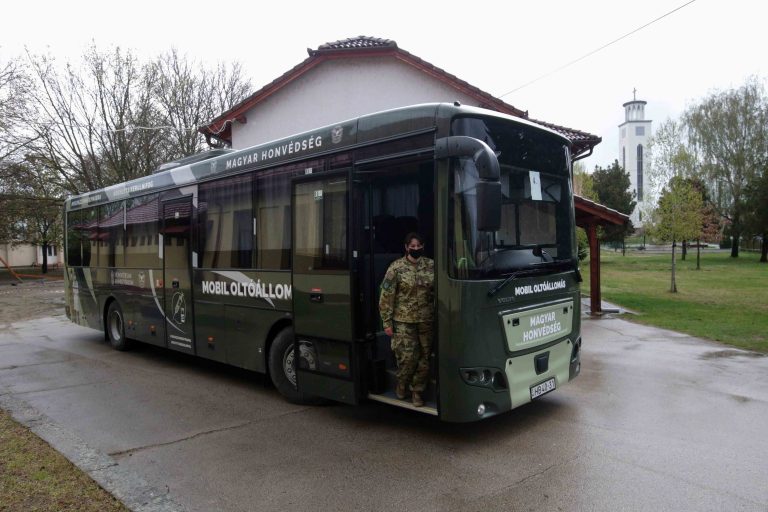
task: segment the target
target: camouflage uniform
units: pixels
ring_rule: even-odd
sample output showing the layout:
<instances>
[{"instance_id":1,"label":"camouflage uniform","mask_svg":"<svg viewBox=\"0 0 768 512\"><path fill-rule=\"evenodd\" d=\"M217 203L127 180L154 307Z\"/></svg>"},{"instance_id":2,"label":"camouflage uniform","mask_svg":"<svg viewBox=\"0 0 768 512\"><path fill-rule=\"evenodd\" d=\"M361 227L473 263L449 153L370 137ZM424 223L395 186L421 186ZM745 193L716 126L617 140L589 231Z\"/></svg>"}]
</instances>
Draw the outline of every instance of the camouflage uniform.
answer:
<instances>
[{"instance_id":1,"label":"camouflage uniform","mask_svg":"<svg viewBox=\"0 0 768 512\"><path fill-rule=\"evenodd\" d=\"M422 392L426 387L429 371L429 357L431 353L433 334L434 287L434 261L423 256L414 264L404 257L393 262L388 269L381 286L379 306L383 327L394 329L391 346L396 358L398 367L397 376L398 383L404 386L410 386L411 391Z\"/></svg>"}]
</instances>

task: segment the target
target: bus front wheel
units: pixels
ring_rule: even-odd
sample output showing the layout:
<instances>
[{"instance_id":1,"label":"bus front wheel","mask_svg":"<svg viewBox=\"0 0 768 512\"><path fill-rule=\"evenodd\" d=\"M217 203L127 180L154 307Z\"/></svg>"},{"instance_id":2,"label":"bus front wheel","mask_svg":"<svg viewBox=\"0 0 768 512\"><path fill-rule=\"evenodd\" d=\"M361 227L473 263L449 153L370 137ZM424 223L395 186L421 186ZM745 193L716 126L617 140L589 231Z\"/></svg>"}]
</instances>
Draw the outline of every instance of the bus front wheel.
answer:
<instances>
[{"instance_id":1,"label":"bus front wheel","mask_svg":"<svg viewBox=\"0 0 768 512\"><path fill-rule=\"evenodd\" d=\"M116 300L110 303L107 314L106 326L107 336L110 344L114 349L122 351L128 350L131 346L131 341L125 335L125 325L123 313L117 301Z\"/></svg>"},{"instance_id":2,"label":"bus front wheel","mask_svg":"<svg viewBox=\"0 0 768 512\"><path fill-rule=\"evenodd\" d=\"M295 359L293 328L285 328L276 336L270 348L268 365L271 378L278 391L290 402L300 404L315 404L324 403L323 399L297 391L296 371L297 363ZM308 367L314 367L314 357L302 347L299 357L308 363Z\"/></svg>"}]
</instances>

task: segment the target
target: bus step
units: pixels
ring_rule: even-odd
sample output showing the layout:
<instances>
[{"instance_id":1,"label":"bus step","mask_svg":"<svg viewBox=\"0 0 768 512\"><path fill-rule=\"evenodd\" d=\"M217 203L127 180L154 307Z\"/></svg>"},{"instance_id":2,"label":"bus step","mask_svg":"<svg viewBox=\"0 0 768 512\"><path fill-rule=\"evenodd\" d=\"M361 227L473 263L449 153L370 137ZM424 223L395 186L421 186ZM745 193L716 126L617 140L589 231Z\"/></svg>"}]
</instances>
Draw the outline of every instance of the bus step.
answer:
<instances>
[{"instance_id":1,"label":"bus step","mask_svg":"<svg viewBox=\"0 0 768 512\"><path fill-rule=\"evenodd\" d=\"M368 399L372 400L403 408L404 408L431 415L437 416L438 412L436 408L436 403L432 401L427 401L423 407L415 407L409 399L401 400L395 396L393 391L388 391L383 394L378 394L368 393Z\"/></svg>"}]
</instances>

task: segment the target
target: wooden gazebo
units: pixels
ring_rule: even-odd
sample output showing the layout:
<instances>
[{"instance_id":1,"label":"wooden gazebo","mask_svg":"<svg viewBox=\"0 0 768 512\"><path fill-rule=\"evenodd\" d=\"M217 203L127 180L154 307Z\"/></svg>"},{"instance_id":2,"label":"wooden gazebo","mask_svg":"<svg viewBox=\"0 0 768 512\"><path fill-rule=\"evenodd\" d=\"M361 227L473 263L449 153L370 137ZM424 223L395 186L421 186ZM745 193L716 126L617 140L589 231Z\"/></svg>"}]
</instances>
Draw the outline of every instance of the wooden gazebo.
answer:
<instances>
[{"instance_id":1,"label":"wooden gazebo","mask_svg":"<svg viewBox=\"0 0 768 512\"><path fill-rule=\"evenodd\" d=\"M601 302L600 256L600 246L597 233L597 226L624 225L629 221L629 216L579 196L574 196L576 224L586 230L588 236L590 252L590 310L593 315L602 313Z\"/></svg>"}]
</instances>

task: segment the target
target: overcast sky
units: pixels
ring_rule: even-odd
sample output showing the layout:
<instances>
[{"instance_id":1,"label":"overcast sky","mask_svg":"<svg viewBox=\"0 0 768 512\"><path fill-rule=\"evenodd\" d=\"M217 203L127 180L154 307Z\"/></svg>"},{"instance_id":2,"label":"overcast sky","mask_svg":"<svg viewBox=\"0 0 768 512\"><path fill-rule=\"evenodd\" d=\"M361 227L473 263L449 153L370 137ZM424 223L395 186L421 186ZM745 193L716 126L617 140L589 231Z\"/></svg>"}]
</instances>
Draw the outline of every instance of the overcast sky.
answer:
<instances>
[{"instance_id":1,"label":"overcast sky","mask_svg":"<svg viewBox=\"0 0 768 512\"><path fill-rule=\"evenodd\" d=\"M149 58L173 46L203 61L241 61L256 88L260 88L307 57L306 48L314 48L326 42L361 35L393 39L404 49L492 94L498 96L586 54L680 6L689 0L588 0L433 2L416 0L295 2L222 1L218 2L174 1L91 2L23 1L4 13L0 35L0 58L22 53L25 46L34 52L47 51L61 60L76 60L92 40L103 50L113 45L134 49L139 56ZM624 119L622 103L631 100L634 87L639 99L647 100L646 118L654 120L654 128L668 116L676 116L690 103L717 89L740 86L749 75L768 77L768 2L761 0L699 0L574 65L503 97L506 102L530 113L531 117L599 134L604 140L586 162L589 169L618 159L618 126Z\"/></svg>"}]
</instances>

